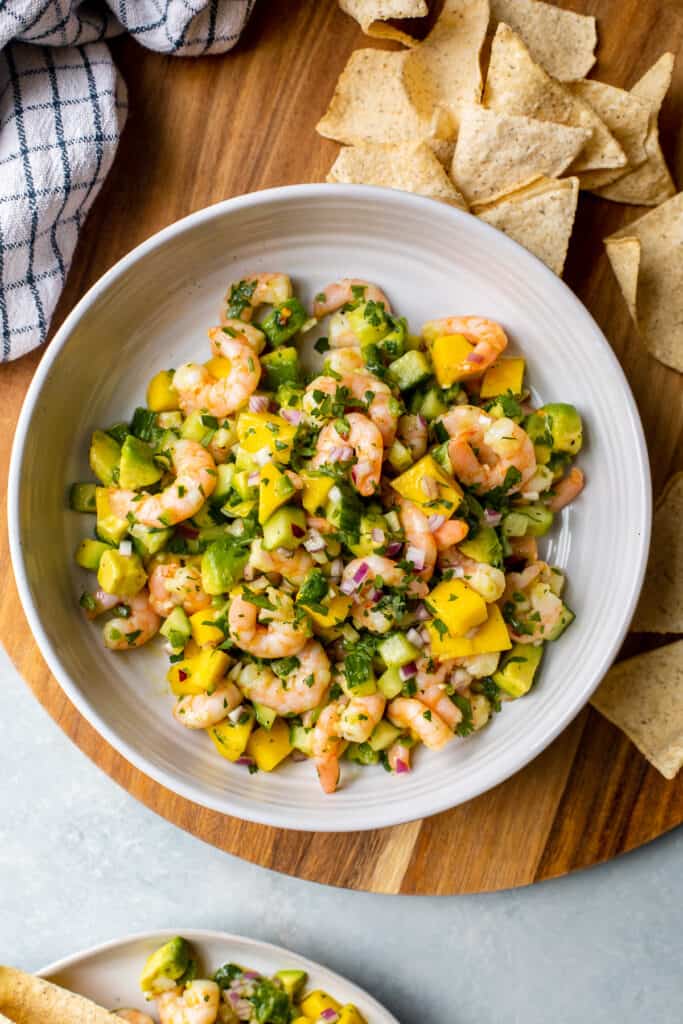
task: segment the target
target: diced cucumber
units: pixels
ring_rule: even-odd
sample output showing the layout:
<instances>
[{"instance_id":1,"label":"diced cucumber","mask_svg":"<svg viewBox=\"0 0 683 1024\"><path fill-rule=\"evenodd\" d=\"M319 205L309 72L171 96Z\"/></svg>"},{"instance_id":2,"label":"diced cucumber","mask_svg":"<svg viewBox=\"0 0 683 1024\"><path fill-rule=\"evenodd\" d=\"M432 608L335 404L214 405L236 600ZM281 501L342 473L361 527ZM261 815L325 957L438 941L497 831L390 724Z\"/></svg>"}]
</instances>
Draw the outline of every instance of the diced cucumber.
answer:
<instances>
[{"instance_id":1,"label":"diced cucumber","mask_svg":"<svg viewBox=\"0 0 683 1024\"><path fill-rule=\"evenodd\" d=\"M277 712L272 709L254 701L253 706L257 722L264 728L269 731L272 727L277 717Z\"/></svg>"},{"instance_id":2,"label":"diced cucumber","mask_svg":"<svg viewBox=\"0 0 683 1024\"><path fill-rule=\"evenodd\" d=\"M225 463L217 466L216 469L217 476L216 481L216 486L210 500L213 505L223 504L227 498L232 487L232 483L235 472L235 466L231 463Z\"/></svg>"},{"instance_id":3,"label":"diced cucumber","mask_svg":"<svg viewBox=\"0 0 683 1024\"><path fill-rule=\"evenodd\" d=\"M530 689L543 654L543 646L535 646L528 644L515 644L504 657L499 668L492 677L497 686L513 698L518 698L526 694Z\"/></svg>"},{"instance_id":4,"label":"diced cucumber","mask_svg":"<svg viewBox=\"0 0 683 1024\"><path fill-rule=\"evenodd\" d=\"M96 509L96 485L89 483L73 483L70 489L69 496L69 505L72 510L83 513L95 513Z\"/></svg>"},{"instance_id":5,"label":"diced cucumber","mask_svg":"<svg viewBox=\"0 0 683 1024\"><path fill-rule=\"evenodd\" d=\"M313 756L313 728L305 728L303 725L291 723L290 728L290 745L308 756Z\"/></svg>"},{"instance_id":6,"label":"diced cucumber","mask_svg":"<svg viewBox=\"0 0 683 1024\"><path fill-rule=\"evenodd\" d=\"M332 488L329 493L325 509L325 516L332 525L340 532L357 542L360 532L360 525L362 506L360 499L356 491L347 482L337 482Z\"/></svg>"},{"instance_id":7,"label":"diced cucumber","mask_svg":"<svg viewBox=\"0 0 683 1024\"><path fill-rule=\"evenodd\" d=\"M176 606L165 620L160 629L160 633L167 639L174 650L180 650L184 648L191 636L191 625L187 616L184 610L181 606Z\"/></svg>"},{"instance_id":8,"label":"diced cucumber","mask_svg":"<svg viewBox=\"0 0 683 1024\"><path fill-rule=\"evenodd\" d=\"M431 452L433 458L442 469L451 476L453 475L453 469L449 454L448 452L449 442L446 441L432 449Z\"/></svg>"},{"instance_id":9,"label":"diced cucumber","mask_svg":"<svg viewBox=\"0 0 683 1024\"><path fill-rule=\"evenodd\" d=\"M136 523L129 527L129 532L133 539L134 548L139 555L144 558L153 556L162 550L169 542L173 534L173 530L169 528L163 529L159 529L145 526L140 523Z\"/></svg>"},{"instance_id":10,"label":"diced cucumber","mask_svg":"<svg viewBox=\"0 0 683 1024\"><path fill-rule=\"evenodd\" d=\"M104 486L110 486L118 484L121 447L113 437L103 431L96 430L92 436L89 454L89 462L91 470Z\"/></svg>"},{"instance_id":11,"label":"diced cucumber","mask_svg":"<svg viewBox=\"0 0 683 1024\"><path fill-rule=\"evenodd\" d=\"M264 375L261 385L265 390L276 391L281 387L288 385L294 387L299 384L301 374L296 347L283 347L261 356L260 360Z\"/></svg>"},{"instance_id":12,"label":"diced cucumber","mask_svg":"<svg viewBox=\"0 0 683 1024\"><path fill-rule=\"evenodd\" d=\"M575 619L575 615L567 605L563 603L563 609L558 622L547 634L546 639L552 641L557 640L563 634L566 629Z\"/></svg>"},{"instance_id":13,"label":"diced cucumber","mask_svg":"<svg viewBox=\"0 0 683 1024\"><path fill-rule=\"evenodd\" d=\"M169 431L180 432L183 422L183 416L181 412L177 411L164 411L157 414L157 421L159 428L165 431Z\"/></svg>"},{"instance_id":14,"label":"diced cucumber","mask_svg":"<svg viewBox=\"0 0 683 1024\"><path fill-rule=\"evenodd\" d=\"M407 332L407 326L405 318L393 318L393 325L391 330L378 342L378 346L385 356L388 362L393 362L404 354L406 347L405 341Z\"/></svg>"},{"instance_id":15,"label":"diced cucumber","mask_svg":"<svg viewBox=\"0 0 683 1024\"><path fill-rule=\"evenodd\" d=\"M397 473L401 473L410 468L413 463L413 456L409 449L399 441L395 439L388 450L387 454L387 458L391 466Z\"/></svg>"},{"instance_id":16,"label":"diced cucumber","mask_svg":"<svg viewBox=\"0 0 683 1024\"><path fill-rule=\"evenodd\" d=\"M525 516L528 521L526 535L537 537L545 536L550 529L553 523L553 513L548 506L540 502L536 502L527 506L515 506L515 513Z\"/></svg>"},{"instance_id":17,"label":"diced cucumber","mask_svg":"<svg viewBox=\"0 0 683 1024\"><path fill-rule=\"evenodd\" d=\"M274 513L263 526L263 546L265 550L272 550L282 547L293 551L300 545L306 533L306 517L303 509L293 506L284 506Z\"/></svg>"},{"instance_id":18,"label":"diced cucumber","mask_svg":"<svg viewBox=\"0 0 683 1024\"><path fill-rule=\"evenodd\" d=\"M402 392L418 385L429 378L432 373L432 368L426 353L416 350L412 350L407 352L389 366L387 372L390 379Z\"/></svg>"},{"instance_id":19,"label":"diced cucumber","mask_svg":"<svg viewBox=\"0 0 683 1024\"><path fill-rule=\"evenodd\" d=\"M379 644L377 649L380 656L388 668L399 668L412 662L420 655L420 650L402 633L398 632L389 636Z\"/></svg>"},{"instance_id":20,"label":"diced cucumber","mask_svg":"<svg viewBox=\"0 0 683 1024\"><path fill-rule=\"evenodd\" d=\"M386 720L382 718L375 728L368 742L372 749L379 752L386 749L401 735L401 731Z\"/></svg>"},{"instance_id":21,"label":"diced cucumber","mask_svg":"<svg viewBox=\"0 0 683 1024\"><path fill-rule=\"evenodd\" d=\"M278 346L283 344L294 336L308 320L308 314L300 301L295 297L291 297L273 307L271 311L258 326L264 332L273 346Z\"/></svg>"},{"instance_id":22,"label":"diced cucumber","mask_svg":"<svg viewBox=\"0 0 683 1024\"><path fill-rule=\"evenodd\" d=\"M363 765L373 765L379 763L379 753L372 748L367 741L362 743L350 743L345 754L347 760Z\"/></svg>"},{"instance_id":23,"label":"diced cucumber","mask_svg":"<svg viewBox=\"0 0 683 1024\"><path fill-rule=\"evenodd\" d=\"M233 473L232 488L242 501L255 500L258 496L258 484L249 484L249 478L252 473L248 470L241 470Z\"/></svg>"},{"instance_id":24,"label":"diced cucumber","mask_svg":"<svg viewBox=\"0 0 683 1024\"><path fill-rule=\"evenodd\" d=\"M504 536L509 537L521 537L526 535L530 520L526 516L519 512L515 511L507 514L502 520L501 527Z\"/></svg>"},{"instance_id":25,"label":"diced cucumber","mask_svg":"<svg viewBox=\"0 0 683 1024\"><path fill-rule=\"evenodd\" d=\"M424 418L430 421L435 419L446 412L448 407L443 401L439 389L435 388L430 388L426 393L420 405L419 412Z\"/></svg>"},{"instance_id":26,"label":"diced cucumber","mask_svg":"<svg viewBox=\"0 0 683 1024\"><path fill-rule=\"evenodd\" d=\"M192 440L205 446L210 442L218 426L217 418L208 416L199 410L195 410L194 412L190 413L183 423L181 429L181 436L183 439Z\"/></svg>"},{"instance_id":27,"label":"diced cucumber","mask_svg":"<svg viewBox=\"0 0 683 1024\"><path fill-rule=\"evenodd\" d=\"M388 701L399 695L403 688L404 682L397 667L390 667L382 674L377 681L377 686Z\"/></svg>"},{"instance_id":28,"label":"diced cucumber","mask_svg":"<svg viewBox=\"0 0 683 1024\"><path fill-rule=\"evenodd\" d=\"M105 551L111 550L111 546L101 541L85 538L79 545L75 553L75 560L78 565L83 568L90 571L97 571L101 558Z\"/></svg>"}]
</instances>

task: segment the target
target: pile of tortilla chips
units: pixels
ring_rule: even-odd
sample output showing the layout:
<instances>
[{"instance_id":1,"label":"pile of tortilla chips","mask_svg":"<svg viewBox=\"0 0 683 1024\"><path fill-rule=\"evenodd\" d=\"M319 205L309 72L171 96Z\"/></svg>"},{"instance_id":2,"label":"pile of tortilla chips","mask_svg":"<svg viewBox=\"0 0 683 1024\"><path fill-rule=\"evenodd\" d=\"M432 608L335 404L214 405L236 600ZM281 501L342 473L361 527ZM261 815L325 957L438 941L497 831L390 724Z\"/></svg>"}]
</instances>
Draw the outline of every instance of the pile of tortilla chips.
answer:
<instances>
[{"instance_id":1,"label":"pile of tortilla chips","mask_svg":"<svg viewBox=\"0 0 683 1024\"><path fill-rule=\"evenodd\" d=\"M120 1024L121 1018L103 1009L84 997L74 994L56 985L13 968L0 966L0 1021L7 1020L14 1024Z\"/></svg>"},{"instance_id":2,"label":"pile of tortilla chips","mask_svg":"<svg viewBox=\"0 0 683 1024\"><path fill-rule=\"evenodd\" d=\"M580 188L617 202L657 206L676 194L659 145L657 117L672 78L673 56L665 53L629 92L586 77L595 63L596 20L538 0L445 0L432 29L420 43L386 20L427 15L425 0L339 0L341 7L356 18L366 33L398 39L409 47L405 51L356 50L338 81L335 94L317 129L323 135L344 144L327 180L352 184L375 184L411 191L466 208L514 238L561 275L574 222ZM619 243L613 263L626 268L619 278L634 317L651 351L670 365L680 366L668 328L661 337L661 313L655 330L652 299L658 290L650 280L661 268L652 237L654 223L644 219L633 227L648 233L648 242L637 232L609 240ZM680 332L683 288L669 315ZM491 44L487 72L481 70L487 40Z\"/></svg>"}]
</instances>

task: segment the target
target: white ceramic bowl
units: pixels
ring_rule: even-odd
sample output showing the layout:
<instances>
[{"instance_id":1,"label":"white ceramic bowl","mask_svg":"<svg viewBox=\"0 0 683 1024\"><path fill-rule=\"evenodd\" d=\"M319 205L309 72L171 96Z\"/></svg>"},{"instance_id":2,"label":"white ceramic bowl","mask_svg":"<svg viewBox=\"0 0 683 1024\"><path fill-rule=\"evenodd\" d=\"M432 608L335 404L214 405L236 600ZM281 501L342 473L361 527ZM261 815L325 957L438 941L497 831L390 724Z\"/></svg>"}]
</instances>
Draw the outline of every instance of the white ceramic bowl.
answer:
<instances>
[{"instance_id":1,"label":"white ceramic bowl","mask_svg":"<svg viewBox=\"0 0 683 1024\"><path fill-rule=\"evenodd\" d=\"M226 962L235 962L269 976L282 968L307 971L309 989L322 988L343 1004L354 1003L371 1024L398 1024L395 1018L365 991L321 965L274 945L238 936L210 931L180 929L176 931L152 932L127 936L61 960L44 968L39 972L41 976L113 1010L125 1007L144 1009L145 1004L139 989L139 978L144 962L153 951L173 936L182 935L190 942L200 958L200 967L210 973Z\"/></svg>"},{"instance_id":2,"label":"white ceramic bowl","mask_svg":"<svg viewBox=\"0 0 683 1024\"><path fill-rule=\"evenodd\" d=\"M586 703L617 652L633 612L646 563L651 515L648 461L637 410L619 364L594 321L565 285L527 251L472 216L411 194L366 187L312 185L278 189L240 197L203 210L165 229L126 256L89 291L59 329L32 382L17 429L10 475L9 516L13 564L23 605L43 655L68 696L92 725L133 764L168 788L206 806L253 821L295 829L334 831L369 829L426 816L466 801L507 778L543 750ZM587 476L586 492L561 516L546 547L547 558L569 571L567 596L578 618L558 643L549 645L539 683L525 699L506 705L489 728L436 754L420 749L413 773L401 776L345 764L343 789L325 797L309 764L291 764L273 774L252 774L217 757L208 739L175 724L164 681L167 660L159 644L121 655L104 651L99 627L85 623L76 603L87 578L73 563L73 550L92 522L66 509L67 483L88 478L87 449L92 429L126 418L144 399L146 382L157 370L207 355L206 328L215 323L226 284L252 270L280 270L289 273L306 301L329 281L348 275L376 281L415 329L427 319L457 313L479 314L502 321L514 349L524 353L536 398L572 402L582 411L587 439L579 461Z\"/></svg>"}]
</instances>

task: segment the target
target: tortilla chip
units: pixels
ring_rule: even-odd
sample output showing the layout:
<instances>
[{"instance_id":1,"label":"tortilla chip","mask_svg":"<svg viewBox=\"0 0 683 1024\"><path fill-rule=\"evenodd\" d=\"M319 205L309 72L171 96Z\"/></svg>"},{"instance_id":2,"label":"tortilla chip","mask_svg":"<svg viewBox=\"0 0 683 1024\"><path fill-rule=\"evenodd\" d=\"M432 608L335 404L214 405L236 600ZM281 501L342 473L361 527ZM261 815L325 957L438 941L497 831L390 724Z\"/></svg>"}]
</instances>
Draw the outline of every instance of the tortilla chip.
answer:
<instances>
[{"instance_id":1,"label":"tortilla chip","mask_svg":"<svg viewBox=\"0 0 683 1024\"><path fill-rule=\"evenodd\" d=\"M346 144L365 142L393 143L420 140L431 137L445 137L453 131L450 118L442 111L424 108L424 116L418 112L404 85L405 62L410 53L406 51L386 51L374 49L360 49L352 53L338 81L336 89L327 111L316 127L319 134Z\"/></svg>"},{"instance_id":2,"label":"tortilla chip","mask_svg":"<svg viewBox=\"0 0 683 1024\"><path fill-rule=\"evenodd\" d=\"M369 37L393 39L410 46L415 45L417 41L405 32L385 23L389 19L415 18L427 16L428 12L426 0L339 0L340 7L357 21Z\"/></svg>"},{"instance_id":3,"label":"tortilla chip","mask_svg":"<svg viewBox=\"0 0 683 1024\"><path fill-rule=\"evenodd\" d=\"M633 169L643 164L647 158L645 143L648 132L650 117L650 106L631 92L594 80L572 82L568 87L573 94L590 106L607 126L626 154L628 168ZM618 169L590 171L580 174L581 189L590 190L602 187L623 176L623 168Z\"/></svg>"},{"instance_id":4,"label":"tortilla chip","mask_svg":"<svg viewBox=\"0 0 683 1024\"><path fill-rule=\"evenodd\" d=\"M683 373L683 191L606 239L607 252L621 285L620 273L626 282L623 288L627 301L632 301L632 281L633 267L629 266L628 277L623 269L624 259L621 247L613 244L626 239L636 239L640 246L635 303L635 321L639 332L651 354L661 362ZM631 262L634 258L635 247L631 246ZM613 258L616 250L616 266Z\"/></svg>"},{"instance_id":5,"label":"tortilla chip","mask_svg":"<svg viewBox=\"0 0 683 1024\"><path fill-rule=\"evenodd\" d=\"M77 1024L121 1024L120 1019L89 1000L74 994L54 984L12 968L0 966L0 1010L15 1024Z\"/></svg>"},{"instance_id":6,"label":"tortilla chip","mask_svg":"<svg viewBox=\"0 0 683 1024\"><path fill-rule=\"evenodd\" d=\"M491 202L501 195L517 190L541 177L559 177L569 166L592 134L588 129L557 124L521 116L515 116L477 106L462 110L459 132L451 169L452 177L470 204L482 204Z\"/></svg>"},{"instance_id":7,"label":"tortilla chip","mask_svg":"<svg viewBox=\"0 0 683 1024\"><path fill-rule=\"evenodd\" d=\"M597 40L596 21L594 17L567 11L539 0L490 0L492 23L504 22L520 35L534 60L541 64L550 75L561 81L572 81L584 77L594 65Z\"/></svg>"},{"instance_id":8,"label":"tortilla chip","mask_svg":"<svg viewBox=\"0 0 683 1024\"><path fill-rule=\"evenodd\" d=\"M506 24L500 23L494 37L484 96L484 105L499 112L523 116L591 130L591 138L571 166L572 173L588 169L623 167L626 163L626 157L620 145L592 108L571 93L566 86L550 77L533 59L521 39Z\"/></svg>"},{"instance_id":9,"label":"tortilla chip","mask_svg":"<svg viewBox=\"0 0 683 1024\"><path fill-rule=\"evenodd\" d=\"M478 103L481 97L482 79L480 64L480 52L486 37L489 15L489 0L445 0L440 16L426 39L406 55L406 87L412 100L424 116L436 105L450 112L455 128L459 122L459 110L465 105Z\"/></svg>"},{"instance_id":10,"label":"tortilla chip","mask_svg":"<svg viewBox=\"0 0 683 1024\"><path fill-rule=\"evenodd\" d=\"M645 142L646 161L634 170L629 170L612 183L595 191L598 196L617 202L638 205L658 205L675 195L676 189L663 156L659 140L658 118L661 106L671 83L675 58L672 53L665 53L632 89L631 94L646 104L650 111L648 131Z\"/></svg>"},{"instance_id":11,"label":"tortilla chip","mask_svg":"<svg viewBox=\"0 0 683 1024\"><path fill-rule=\"evenodd\" d=\"M638 276L640 263L641 251L640 241L636 238L628 237L606 243L608 257L615 275L621 288L623 295L634 323L637 321L636 305Z\"/></svg>"},{"instance_id":12,"label":"tortilla chip","mask_svg":"<svg viewBox=\"0 0 683 1024\"><path fill-rule=\"evenodd\" d=\"M683 534L680 529L683 518L683 472L679 472L670 479L656 506L653 522L652 538L646 575L638 606L630 628L635 631L662 633L683 633Z\"/></svg>"},{"instance_id":13,"label":"tortilla chip","mask_svg":"<svg viewBox=\"0 0 683 1024\"><path fill-rule=\"evenodd\" d=\"M468 209L465 201L428 145L420 143L393 146L378 144L369 144L342 148L327 177L328 182L377 185L419 194L454 205L462 209Z\"/></svg>"},{"instance_id":14,"label":"tortilla chip","mask_svg":"<svg viewBox=\"0 0 683 1024\"><path fill-rule=\"evenodd\" d=\"M668 779L673 779L683 764L683 640L621 662L610 670L590 702L609 720L624 732L662 775Z\"/></svg>"},{"instance_id":15,"label":"tortilla chip","mask_svg":"<svg viewBox=\"0 0 683 1024\"><path fill-rule=\"evenodd\" d=\"M502 231L534 254L558 275L562 274L575 217L579 190L579 181L577 177L559 179L542 179L524 189L503 197L493 204L477 210L477 216Z\"/></svg>"}]
</instances>

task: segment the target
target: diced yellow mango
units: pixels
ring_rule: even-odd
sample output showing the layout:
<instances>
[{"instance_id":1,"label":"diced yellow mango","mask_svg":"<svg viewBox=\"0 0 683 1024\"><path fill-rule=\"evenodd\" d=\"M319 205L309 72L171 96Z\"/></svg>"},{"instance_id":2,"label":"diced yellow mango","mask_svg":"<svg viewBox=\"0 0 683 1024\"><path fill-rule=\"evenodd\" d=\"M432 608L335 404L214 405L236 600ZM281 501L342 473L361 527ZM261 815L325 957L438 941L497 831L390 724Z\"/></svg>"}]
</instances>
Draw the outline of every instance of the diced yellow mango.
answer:
<instances>
[{"instance_id":1,"label":"diced yellow mango","mask_svg":"<svg viewBox=\"0 0 683 1024\"><path fill-rule=\"evenodd\" d=\"M118 545L127 532L130 524L127 518L121 518L115 515L111 507L111 496L116 493L117 488L111 487L98 487L96 489L96 527L98 536L104 541L113 544Z\"/></svg>"},{"instance_id":2,"label":"diced yellow mango","mask_svg":"<svg viewBox=\"0 0 683 1024\"><path fill-rule=\"evenodd\" d=\"M436 620L442 624L440 628L430 624L435 631L443 633L443 637L460 637L486 621L488 616L486 603L481 596L462 579L449 579L441 582L428 594L427 605Z\"/></svg>"},{"instance_id":3,"label":"diced yellow mango","mask_svg":"<svg viewBox=\"0 0 683 1024\"><path fill-rule=\"evenodd\" d=\"M438 660L463 657L509 650L512 645L508 630L498 605L488 605L488 619L469 636L453 637L443 635L429 622L427 627L431 640L431 652Z\"/></svg>"},{"instance_id":4,"label":"diced yellow mango","mask_svg":"<svg viewBox=\"0 0 683 1024\"><path fill-rule=\"evenodd\" d=\"M261 727L252 732L247 745L247 753L253 757L259 770L270 772L290 754L292 749L289 738L289 726L283 719L277 719L269 731Z\"/></svg>"},{"instance_id":5,"label":"diced yellow mango","mask_svg":"<svg viewBox=\"0 0 683 1024\"><path fill-rule=\"evenodd\" d=\"M300 1008L308 1019L317 1021L324 1010L332 1009L339 1013L341 1009L341 1004L335 999L322 990L315 990L305 996L300 1005Z\"/></svg>"},{"instance_id":6,"label":"diced yellow mango","mask_svg":"<svg viewBox=\"0 0 683 1024\"><path fill-rule=\"evenodd\" d=\"M177 696L202 693L212 689L224 675L230 661L228 655L224 652L207 647L200 650L199 654L192 658L186 658L172 665L166 676L173 692Z\"/></svg>"},{"instance_id":7,"label":"diced yellow mango","mask_svg":"<svg viewBox=\"0 0 683 1024\"><path fill-rule=\"evenodd\" d=\"M279 416L267 413L242 412L237 421L237 432L241 446L249 453L253 454L265 448L271 452L275 460L281 463L287 463L290 459L293 440L296 433L296 426Z\"/></svg>"},{"instance_id":8,"label":"diced yellow mango","mask_svg":"<svg viewBox=\"0 0 683 1024\"><path fill-rule=\"evenodd\" d=\"M439 465L431 455L427 454L392 482L392 486L399 494L422 507L426 514L442 514L448 518L453 514L462 501L462 492L459 486Z\"/></svg>"},{"instance_id":9,"label":"diced yellow mango","mask_svg":"<svg viewBox=\"0 0 683 1024\"><path fill-rule=\"evenodd\" d=\"M469 369L463 372L462 368L467 357L474 347L462 334L445 335L435 338L431 351L434 370L439 386L445 388L466 377L470 374Z\"/></svg>"},{"instance_id":10,"label":"diced yellow mango","mask_svg":"<svg viewBox=\"0 0 683 1024\"><path fill-rule=\"evenodd\" d=\"M341 1008L338 1024L367 1024L366 1018L364 1018L353 1004L347 1004Z\"/></svg>"},{"instance_id":11,"label":"diced yellow mango","mask_svg":"<svg viewBox=\"0 0 683 1024\"><path fill-rule=\"evenodd\" d=\"M222 642L225 638L225 633L221 628L213 624L215 620L222 617L223 613L222 609L207 608L195 613L189 617L193 639L200 648L208 645L213 646Z\"/></svg>"},{"instance_id":12,"label":"diced yellow mango","mask_svg":"<svg viewBox=\"0 0 683 1024\"><path fill-rule=\"evenodd\" d=\"M238 722L232 723L228 718L206 730L219 754L234 763L245 752L254 724L254 717L253 713L245 709Z\"/></svg>"},{"instance_id":13,"label":"diced yellow mango","mask_svg":"<svg viewBox=\"0 0 683 1024\"><path fill-rule=\"evenodd\" d=\"M177 696L195 695L204 691L200 680L195 679L195 670L198 655L184 658L184 659L171 665L166 677L172 691Z\"/></svg>"},{"instance_id":14,"label":"diced yellow mango","mask_svg":"<svg viewBox=\"0 0 683 1024\"><path fill-rule=\"evenodd\" d=\"M312 515L315 515L318 510L325 505L330 491L334 483L334 478L326 476L309 476L308 474L302 473L301 475L304 483L304 487L302 495L302 502L304 509Z\"/></svg>"},{"instance_id":15,"label":"diced yellow mango","mask_svg":"<svg viewBox=\"0 0 683 1024\"><path fill-rule=\"evenodd\" d=\"M300 1016L294 1019L293 1024L310 1024L311 1018L304 1016Z\"/></svg>"},{"instance_id":16,"label":"diced yellow mango","mask_svg":"<svg viewBox=\"0 0 683 1024\"><path fill-rule=\"evenodd\" d=\"M183 652L185 660L188 660L195 657L199 654L201 649L200 647L192 637L186 644Z\"/></svg>"},{"instance_id":17,"label":"diced yellow mango","mask_svg":"<svg viewBox=\"0 0 683 1024\"><path fill-rule=\"evenodd\" d=\"M349 596L337 594L328 602L323 605L327 610L326 614L305 606L307 613L315 624L323 629L329 629L342 623L347 617L352 605L352 598Z\"/></svg>"},{"instance_id":18,"label":"diced yellow mango","mask_svg":"<svg viewBox=\"0 0 683 1024\"><path fill-rule=\"evenodd\" d=\"M279 469L275 463L271 462L264 465L260 471L259 494L259 507L258 516L259 522L262 526L277 509L287 502L295 492L294 486L288 476Z\"/></svg>"},{"instance_id":19,"label":"diced yellow mango","mask_svg":"<svg viewBox=\"0 0 683 1024\"><path fill-rule=\"evenodd\" d=\"M234 505L224 505L221 510L229 517L247 518L256 507L257 503L255 500L247 500Z\"/></svg>"},{"instance_id":20,"label":"diced yellow mango","mask_svg":"<svg viewBox=\"0 0 683 1024\"><path fill-rule=\"evenodd\" d=\"M217 356L207 361L204 365L214 379L222 379L228 377L231 371L232 365L230 359L222 356Z\"/></svg>"},{"instance_id":21,"label":"diced yellow mango","mask_svg":"<svg viewBox=\"0 0 683 1024\"><path fill-rule=\"evenodd\" d=\"M482 379L480 394L480 398L490 398L510 392L514 395L522 394L525 368L525 359L515 357L500 360L492 365L485 373Z\"/></svg>"},{"instance_id":22,"label":"diced yellow mango","mask_svg":"<svg viewBox=\"0 0 683 1024\"><path fill-rule=\"evenodd\" d=\"M161 412L174 411L180 409L178 392L173 386L173 372L167 370L157 373L148 384L146 399L148 408L155 412Z\"/></svg>"}]
</instances>

